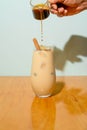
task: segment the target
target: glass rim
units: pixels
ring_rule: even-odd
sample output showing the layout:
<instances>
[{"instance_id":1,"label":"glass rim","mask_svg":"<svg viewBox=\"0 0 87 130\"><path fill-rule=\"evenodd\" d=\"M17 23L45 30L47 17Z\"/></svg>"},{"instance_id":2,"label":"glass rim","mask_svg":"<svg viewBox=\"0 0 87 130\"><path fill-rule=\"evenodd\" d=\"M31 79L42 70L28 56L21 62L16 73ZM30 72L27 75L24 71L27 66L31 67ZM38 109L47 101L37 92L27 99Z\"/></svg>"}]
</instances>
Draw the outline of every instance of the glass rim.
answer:
<instances>
[{"instance_id":1,"label":"glass rim","mask_svg":"<svg viewBox=\"0 0 87 130\"><path fill-rule=\"evenodd\" d=\"M42 2L43 3L34 4L33 5L32 0L30 0L30 5L33 7L39 4L43 4L45 4L44 5L48 3L48 0L44 0L46 1L44 3Z\"/></svg>"}]
</instances>

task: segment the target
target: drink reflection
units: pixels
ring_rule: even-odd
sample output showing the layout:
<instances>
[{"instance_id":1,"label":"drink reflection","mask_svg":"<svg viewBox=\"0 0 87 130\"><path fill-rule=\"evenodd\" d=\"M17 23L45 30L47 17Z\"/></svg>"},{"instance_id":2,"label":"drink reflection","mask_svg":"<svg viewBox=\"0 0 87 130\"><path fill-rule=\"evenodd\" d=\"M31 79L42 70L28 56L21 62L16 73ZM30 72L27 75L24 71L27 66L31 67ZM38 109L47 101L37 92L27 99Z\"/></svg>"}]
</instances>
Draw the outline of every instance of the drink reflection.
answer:
<instances>
[{"instance_id":1,"label":"drink reflection","mask_svg":"<svg viewBox=\"0 0 87 130\"><path fill-rule=\"evenodd\" d=\"M46 98L41 98L35 97L32 104L32 110L31 108L32 114L32 122L33 130L86 130L87 126L87 91L83 90L83 88L70 87L68 88L64 82L57 82L55 92L54 92L52 97Z\"/></svg>"},{"instance_id":2,"label":"drink reflection","mask_svg":"<svg viewBox=\"0 0 87 130\"><path fill-rule=\"evenodd\" d=\"M33 130L54 130L55 121L56 111L55 102L53 97L45 98L41 98L35 97L33 101L31 110L32 122Z\"/></svg>"}]
</instances>

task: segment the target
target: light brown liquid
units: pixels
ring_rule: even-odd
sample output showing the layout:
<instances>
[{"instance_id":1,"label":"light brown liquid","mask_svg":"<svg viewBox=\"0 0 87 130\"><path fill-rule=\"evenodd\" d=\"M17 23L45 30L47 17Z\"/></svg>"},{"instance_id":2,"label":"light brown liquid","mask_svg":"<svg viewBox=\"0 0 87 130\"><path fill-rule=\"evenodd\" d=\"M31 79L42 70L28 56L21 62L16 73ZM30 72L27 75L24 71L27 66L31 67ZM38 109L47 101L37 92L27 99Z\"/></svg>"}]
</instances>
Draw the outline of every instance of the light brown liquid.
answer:
<instances>
[{"instance_id":1,"label":"light brown liquid","mask_svg":"<svg viewBox=\"0 0 87 130\"><path fill-rule=\"evenodd\" d=\"M37 4L39 5L34 6L32 12L33 10L33 15L35 19L40 20L41 20L41 41L43 41L43 20L47 18L50 14L49 7L47 5L41 4Z\"/></svg>"},{"instance_id":2,"label":"light brown liquid","mask_svg":"<svg viewBox=\"0 0 87 130\"><path fill-rule=\"evenodd\" d=\"M43 97L47 97L47 96L51 95L55 87L55 83L56 79L55 72L54 62L53 55L53 51L48 49L49 50L34 51L32 61L31 77L31 79L32 87L37 96Z\"/></svg>"},{"instance_id":3,"label":"light brown liquid","mask_svg":"<svg viewBox=\"0 0 87 130\"><path fill-rule=\"evenodd\" d=\"M41 42L43 42L44 41L43 36L43 23L42 16L42 12L41 14Z\"/></svg>"}]
</instances>

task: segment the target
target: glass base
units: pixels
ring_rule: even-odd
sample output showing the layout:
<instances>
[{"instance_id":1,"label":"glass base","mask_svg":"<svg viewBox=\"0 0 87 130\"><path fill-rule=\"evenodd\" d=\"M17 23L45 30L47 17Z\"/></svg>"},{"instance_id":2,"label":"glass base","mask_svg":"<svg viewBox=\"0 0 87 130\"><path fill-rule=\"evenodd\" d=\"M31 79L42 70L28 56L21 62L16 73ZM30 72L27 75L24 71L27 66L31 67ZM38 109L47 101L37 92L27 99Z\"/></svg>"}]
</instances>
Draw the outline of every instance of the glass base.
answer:
<instances>
[{"instance_id":1,"label":"glass base","mask_svg":"<svg viewBox=\"0 0 87 130\"><path fill-rule=\"evenodd\" d=\"M40 98L46 98L51 96L51 94L47 95L35 95L38 96Z\"/></svg>"}]
</instances>

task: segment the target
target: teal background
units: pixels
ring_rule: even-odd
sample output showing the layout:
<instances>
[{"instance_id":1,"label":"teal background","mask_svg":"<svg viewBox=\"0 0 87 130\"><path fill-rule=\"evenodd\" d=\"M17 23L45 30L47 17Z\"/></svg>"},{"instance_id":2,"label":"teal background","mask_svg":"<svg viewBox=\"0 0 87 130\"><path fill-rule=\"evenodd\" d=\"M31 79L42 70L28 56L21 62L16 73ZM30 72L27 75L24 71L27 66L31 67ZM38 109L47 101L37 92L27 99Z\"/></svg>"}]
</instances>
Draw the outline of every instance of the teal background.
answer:
<instances>
[{"instance_id":1,"label":"teal background","mask_svg":"<svg viewBox=\"0 0 87 130\"><path fill-rule=\"evenodd\" d=\"M41 44L42 44L40 40L41 36L40 31L40 21L34 19L33 17L31 8L28 0L0 0L0 76L30 76L31 71L32 53L35 48L34 49L33 40L32 42L33 37L36 37ZM43 26L44 40L43 44L53 46L55 51L55 59L56 75L60 76L63 75L71 76L80 75L87 75L87 11L84 11L79 14L72 16L60 18L54 15L50 14L49 18L43 21Z\"/></svg>"}]
</instances>

